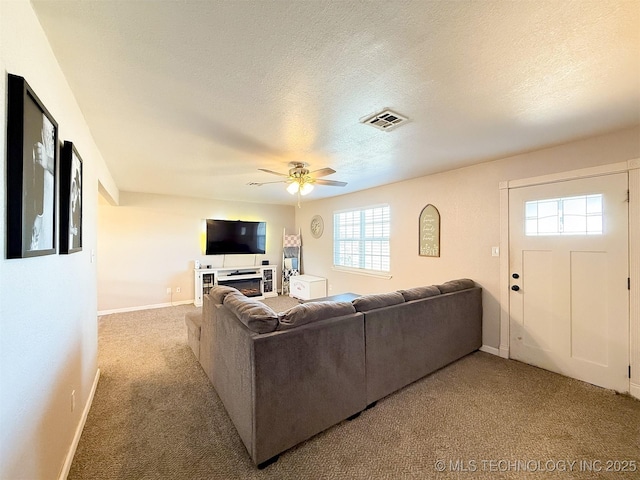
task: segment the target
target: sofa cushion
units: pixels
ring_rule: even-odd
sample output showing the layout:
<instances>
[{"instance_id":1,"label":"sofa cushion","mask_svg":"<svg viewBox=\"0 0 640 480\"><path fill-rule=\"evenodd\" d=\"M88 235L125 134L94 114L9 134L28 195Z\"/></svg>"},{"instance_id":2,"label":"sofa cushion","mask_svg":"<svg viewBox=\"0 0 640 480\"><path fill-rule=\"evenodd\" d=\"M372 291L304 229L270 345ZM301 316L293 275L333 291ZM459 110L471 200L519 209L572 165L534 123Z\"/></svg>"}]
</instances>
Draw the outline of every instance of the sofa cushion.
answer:
<instances>
[{"instance_id":1,"label":"sofa cushion","mask_svg":"<svg viewBox=\"0 0 640 480\"><path fill-rule=\"evenodd\" d=\"M238 292L237 289L229 286L221 285L216 285L210 289L209 294L213 300L215 304L223 304L224 299L226 295L232 292Z\"/></svg>"},{"instance_id":2,"label":"sofa cushion","mask_svg":"<svg viewBox=\"0 0 640 480\"><path fill-rule=\"evenodd\" d=\"M364 295L357 298L352 301L352 302L357 312L362 312L406 302L403 296L400 292L388 292L390 293Z\"/></svg>"},{"instance_id":3,"label":"sofa cushion","mask_svg":"<svg viewBox=\"0 0 640 480\"><path fill-rule=\"evenodd\" d=\"M309 323L340 316L348 315L357 312L351 302L344 302L322 301L320 302L311 302L298 305L291 308L279 314L279 321L278 330L283 330L292 328Z\"/></svg>"},{"instance_id":4,"label":"sofa cushion","mask_svg":"<svg viewBox=\"0 0 640 480\"><path fill-rule=\"evenodd\" d=\"M442 294L463 290L475 287L475 282L470 279L459 279L455 280L449 281L437 286Z\"/></svg>"},{"instance_id":5,"label":"sofa cushion","mask_svg":"<svg viewBox=\"0 0 640 480\"><path fill-rule=\"evenodd\" d=\"M440 291L438 287L434 285L418 287L404 290L399 290L403 297L406 302L419 299L440 295Z\"/></svg>"},{"instance_id":6,"label":"sofa cushion","mask_svg":"<svg viewBox=\"0 0 640 480\"><path fill-rule=\"evenodd\" d=\"M238 292L229 292L224 298L223 305L236 315L243 324L252 331L258 333L266 333L274 331L278 325L278 315L270 307L263 303L249 298Z\"/></svg>"}]
</instances>

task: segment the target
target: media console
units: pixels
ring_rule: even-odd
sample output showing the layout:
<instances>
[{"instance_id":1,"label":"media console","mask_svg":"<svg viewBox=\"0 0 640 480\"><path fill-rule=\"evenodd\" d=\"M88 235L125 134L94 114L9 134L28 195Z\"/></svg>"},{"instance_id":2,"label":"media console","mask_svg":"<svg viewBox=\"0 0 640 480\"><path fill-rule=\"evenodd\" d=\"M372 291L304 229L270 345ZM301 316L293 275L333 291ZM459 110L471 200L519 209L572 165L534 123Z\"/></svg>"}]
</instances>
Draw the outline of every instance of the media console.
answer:
<instances>
[{"instance_id":1,"label":"media console","mask_svg":"<svg viewBox=\"0 0 640 480\"><path fill-rule=\"evenodd\" d=\"M203 296L209 293L210 289L215 285L228 285L236 288L248 297L252 297L258 299L263 299L269 297L277 296L276 281L277 265L262 265L259 266L225 267L206 269L194 269L195 287L195 292L194 305L198 307L202 306L203 302Z\"/></svg>"}]
</instances>

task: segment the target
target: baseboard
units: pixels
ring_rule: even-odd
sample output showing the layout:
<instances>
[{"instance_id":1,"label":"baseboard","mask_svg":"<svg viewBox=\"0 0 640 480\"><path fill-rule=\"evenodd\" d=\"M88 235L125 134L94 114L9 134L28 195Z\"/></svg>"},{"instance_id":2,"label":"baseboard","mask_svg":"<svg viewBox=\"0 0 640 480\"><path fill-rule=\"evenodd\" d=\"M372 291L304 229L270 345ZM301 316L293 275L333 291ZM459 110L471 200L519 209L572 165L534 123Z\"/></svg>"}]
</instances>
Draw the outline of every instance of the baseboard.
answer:
<instances>
[{"instance_id":1,"label":"baseboard","mask_svg":"<svg viewBox=\"0 0 640 480\"><path fill-rule=\"evenodd\" d=\"M630 384L630 394L634 397L640 399L640 385L632 382Z\"/></svg>"},{"instance_id":2,"label":"baseboard","mask_svg":"<svg viewBox=\"0 0 640 480\"><path fill-rule=\"evenodd\" d=\"M70 470L75 453L91 407L97 387L100 376L100 369L97 369L93 384L88 398L79 423L76 430L73 440L68 452L62 469L59 476L59 480L66 480Z\"/></svg>"},{"instance_id":3,"label":"baseboard","mask_svg":"<svg viewBox=\"0 0 640 480\"><path fill-rule=\"evenodd\" d=\"M189 300L185 300L159 304L148 305L132 307L128 307L116 309L104 310L96 312L98 316L107 315L117 313L122 313L136 311L152 309L163 308L180 305L191 304L195 303L193 299Z\"/></svg>"},{"instance_id":4,"label":"baseboard","mask_svg":"<svg viewBox=\"0 0 640 480\"><path fill-rule=\"evenodd\" d=\"M479 350L493 355L500 356L500 351L498 348L492 347L486 345L482 345Z\"/></svg>"},{"instance_id":5,"label":"baseboard","mask_svg":"<svg viewBox=\"0 0 640 480\"><path fill-rule=\"evenodd\" d=\"M507 345L508 346L501 345L499 350L499 354L502 358L509 359L509 346Z\"/></svg>"}]
</instances>

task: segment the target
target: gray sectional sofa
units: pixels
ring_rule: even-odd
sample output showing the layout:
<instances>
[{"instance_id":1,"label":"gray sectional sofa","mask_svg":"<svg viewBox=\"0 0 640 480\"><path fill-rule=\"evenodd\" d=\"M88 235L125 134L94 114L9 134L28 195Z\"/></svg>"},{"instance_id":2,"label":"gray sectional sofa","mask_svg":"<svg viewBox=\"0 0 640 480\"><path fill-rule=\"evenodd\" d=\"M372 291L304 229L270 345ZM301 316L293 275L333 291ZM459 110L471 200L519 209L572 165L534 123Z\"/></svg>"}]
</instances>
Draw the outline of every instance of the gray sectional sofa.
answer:
<instances>
[{"instance_id":1,"label":"gray sectional sofa","mask_svg":"<svg viewBox=\"0 0 640 480\"><path fill-rule=\"evenodd\" d=\"M436 370L476 350L481 346L482 314L481 289L467 278L443 284L375 295L364 295L350 302L312 302L299 305L278 314L263 303L245 297L231 287L216 287L205 297L202 314L188 314L186 320L189 343L223 403L254 463L260 467L270 463L282 452L343 420L354 417L380 399Z\"/></svg>"}]
</instances>

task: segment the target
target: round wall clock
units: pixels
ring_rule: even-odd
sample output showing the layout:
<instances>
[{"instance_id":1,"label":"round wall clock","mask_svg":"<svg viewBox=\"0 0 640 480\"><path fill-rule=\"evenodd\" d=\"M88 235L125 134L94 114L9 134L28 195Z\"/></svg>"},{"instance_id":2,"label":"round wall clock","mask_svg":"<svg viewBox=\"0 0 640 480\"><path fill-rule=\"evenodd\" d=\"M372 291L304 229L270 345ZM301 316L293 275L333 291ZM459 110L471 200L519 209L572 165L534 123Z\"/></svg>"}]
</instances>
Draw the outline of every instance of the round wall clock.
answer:
<instances>
[{"instance_id":1,"label":"round wall clock","mask_svg":"<svg viewBox=\"0 0 640 480\"><path fill-rule=\"evenodd\" d=\"M318 215L315 215L311 220L310 227L312 236L315 238L319 238L323 235L324 225L322 217Z\"/></svg>"}]
</instances>

